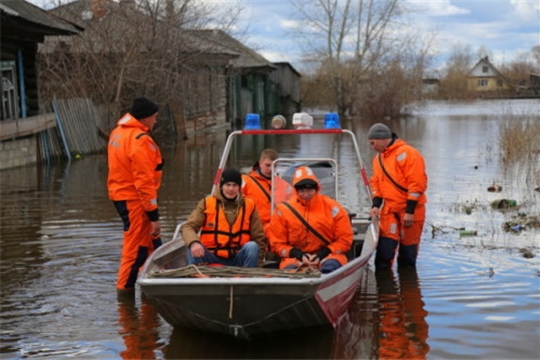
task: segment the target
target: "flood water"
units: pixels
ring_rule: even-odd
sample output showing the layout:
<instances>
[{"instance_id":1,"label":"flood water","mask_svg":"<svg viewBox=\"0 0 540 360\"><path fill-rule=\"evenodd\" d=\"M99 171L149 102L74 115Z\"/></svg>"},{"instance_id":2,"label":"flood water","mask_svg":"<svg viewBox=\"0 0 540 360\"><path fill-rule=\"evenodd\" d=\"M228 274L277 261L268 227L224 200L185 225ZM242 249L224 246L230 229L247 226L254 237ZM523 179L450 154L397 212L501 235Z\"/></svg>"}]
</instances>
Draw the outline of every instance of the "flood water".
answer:
<instances>
[{"instance_id":1,"label":"flood water","mask_svg":"<svg viewBox=\"0 0 540 360\"><path fill-rule=\"evenodd\" d=\"M316 329L285 336L277 334L252 343L241 343L219 336L172 328L160 318L152 306L138 296L133 304L117 302L115 284L121 247L122 225L107 195L105 183L107 169L105 155L86 156L69 163L13 169L0 172L1 335L0 354L1 359L38 358L174 359L179 358L288 358L359 359L424 357L434 359L462 358L473 359L540 359L540 230L531 228L513 232L504 231L502 224L519 215L540 215L539 153L532 162L520 161L504 166L499 157L498 130L501 114L510 111L540 120L540 102L536 100L515 100L466 103L432 103L418 111L413 118L388 123L396 133L424 153L429 180L427 220L416 271L394 272L375 275L372 265L365 273L349 310L337 329ZM190 213L200 198L209 192L226 134L206 134L172 144L161 144L166 166L159 200L165 241L171 238L176 225ZM277 144L262 141L237 150L248 166L264 147L275 147L283 154L302 154L302 144L293 139ZM369 171L373 154L364 138L371 122L354 128ZM516 200L520 208L503 211L491 208L490 203L501 198ZM459 229L477 231L475 236L460 237ZM494 184L502 186L502 192L488 192L487 188ZM348 196L354 204L361 194L353 192Z\"/></svg>"}]
</instances>

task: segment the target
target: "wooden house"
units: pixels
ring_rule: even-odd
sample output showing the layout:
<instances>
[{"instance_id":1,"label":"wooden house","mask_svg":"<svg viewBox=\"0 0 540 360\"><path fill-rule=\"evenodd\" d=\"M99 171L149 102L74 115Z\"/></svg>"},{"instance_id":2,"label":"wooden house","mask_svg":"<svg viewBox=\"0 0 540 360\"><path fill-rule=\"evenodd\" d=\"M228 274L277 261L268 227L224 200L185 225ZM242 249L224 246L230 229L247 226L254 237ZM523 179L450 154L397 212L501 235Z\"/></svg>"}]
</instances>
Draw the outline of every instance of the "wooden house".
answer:
<instances>
[{"instance_id":1,"label":"wooden house","mask_svg":"<svg viewBox=\"0 0 540 360\"><path fill-rule=\"evenodd\" d=\"M480 93L485 93L506 91L509 87L505 78L489 60L487 56L478 61L469 72L467 76L467 86L469 91Z\"/></svg>"},{"instance_id":2,"label":"wooden house","mask_svg":"<svg viewBox=\"0 0 540 360\"><path fill-rule=\"evenodd\" d=\"M40 159L47 158L49 154L41 151L46 144L43 133L56 126L54 116L41 108L38 87L38 73L36 62L38 44L44 42L46 36L72 36L80 33L83 28L51 14L24 0L1 0L0 5L0 24L1 28L0 43L0 55L2 78L1 84L2 102L0 113L0 169L13 167L36 163Z\"/></svg>"},{"instance_id":3,"label":"wooden house","mask_svg":"<svg viewBox=\"0 0 540 360\"><path fill-rule=\"evenodd\" d=\"M46 69L62 62L56 57L68 54L78 54L79 58L88 57L88 52L93 52L92 58L102 59L92 66L92 74L98 74L114 83L123 85L118 90L113 87L108 91L117 91L121 94L119 108L125 111L133 95L142 92L156 99L167 112L160 112L160 122L164 122L163 116L169 116L186 136L209 129L222 128L228 129L241 127L246 114L258 113L264 120L280 112L279 102L272 102L273 97L279 99L278 85L270 81L269 74L278 68L259 54L221 30L184 29L167 22L167 16L149 13L147 9L139 9L132 1L92 0L79 0L55 8L50 11L85 27L85 33L78 39L65 38L54 39L44 45L41 53L48 59ZM68 88L70 84L77 85L87 71L78 71L81 76L71 75L67 71L55 71L66 75L61 82L61 88ZM93 101L100 104L114 97L115 93L106 94L102 91L93 95ZM113 109L115 113L101 128L107 133L112 128L120 109ZM128 66L130 74L119 77L127 69L121 65L132 62L148 66ZM60 86L43 92L52 94L58 93ZM55 81L52 75L47 84L52 87ZM109 73L105 74L106 68L101 64L107 64ZM123 79L138 79L137 81L127 82ZM150 65L153 72L146 71Z\"/></svg>"},{"instance_id":4,"label":"wooden house","mask_svg":"<svg viewBox=\"0 0 540 360\"><path fill-rule=\"evenodd\" d=\"M233 123L233 127L237 129L242 127L245 116L249 113L256 113L260 115L262 121L269 121L273 115L280 113L272 99L277 96L278 89L270 80L270 74L279 68L256 52L228 34L220 30L195 30L196 33L211 42L222 45L238 53L240 57L230 60L229 79L229 83L230 91L228 101L228 117Z\"/></svg>"},{"instance_id":5,"label":"wooden house","mask_svg":"<svg viewBox=\"0 0 540 360\"><path fill-rule=\"evenodd\" d=\"M162 125L170 124L185 136L212 127L232 128L227 113L228 75L229 61L240 55L225 46L208 41L198 33L183 30L157 12L159 8L151 9L139 8L133 1L91 0L79 0L54 8L51 12L85 27L85 31L80 38L59 38L46 42L40 51L43 57L45 71L65 63L65 68L58 68L50 74L46 93L64 97L70 96L74 93L84 93L103 110L106 123L97 125L107 134L114 126L118 117L128 110L133 97L145 94L159 103L161 109L158 121L158 130L171 128ZM61 81L55 84L55 74L62 74ZM85 88L81 91L81 82Z\"/></svg>"},{"instance_id":6,"label":"wooden house","mask_svg":"<svg viewBox=\"0 0 540 360\"><path fill-rule=\"evenodd\" d=\"M289 62L276 62L272 64L278 68L270 74L270 81L277 87L274 93L274 107L278 113L284 116L288 119L292 119L293 114L301 111L300 81L301 75Z\"/></svg>"}]
</instances>

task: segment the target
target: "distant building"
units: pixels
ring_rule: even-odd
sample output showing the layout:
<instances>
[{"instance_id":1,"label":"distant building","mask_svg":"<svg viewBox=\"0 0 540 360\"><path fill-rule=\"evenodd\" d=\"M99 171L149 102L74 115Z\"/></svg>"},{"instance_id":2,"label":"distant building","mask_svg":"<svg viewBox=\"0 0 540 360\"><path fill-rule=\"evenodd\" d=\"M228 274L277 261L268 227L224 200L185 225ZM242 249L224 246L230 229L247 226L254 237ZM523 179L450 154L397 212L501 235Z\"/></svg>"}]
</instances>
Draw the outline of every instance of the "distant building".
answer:
<instances>
[{"instance_id":1,"label":"distant building","mask_svg":"<svg viewBox=\"0 0 540 360\"><path fill-rule=\"evenodd\" d=\"M423 78L422 81L422 95L437 95L439 91L440 84L440 80L437 78Z\"/></svg>"},{"instance_id":2,"label":"distant building","mask_svg":"<svg viewBox=\"0 0 540 360\"><path fill-rule=\"evenodd\" d=\"M92 73L123 85L118 90L118 100L111 100L116 96L106 96L102 93L88 93L96 105L108 108L116 116L106 116L107 122L98 126L105 132L109 131L122 109L130 103L133 94L143 92L149 96L155 96L161 107L166 111L160 112L160 124L174 124L185 137L211 129L235 129L241 127L246 114L257 113L264 122L282 111L279 100L285 95L279 93L283 88L288 94L290 90L270 79L270 75L281 68L223 31L211 29L184 29L164 18L154 18L131 1L93 0L77 0L55 8L49 11L86 28L82 37L53 39L41 47L40 53L48 62L49 67L63 62L54 60L69 54L82 59L89 58L99 59L93 63L88 62L86 68L92 65ZM67 68L63 73L60 69L55 72L67 74L59 85L43 93L56 94L57 89L69 89L68 84L79 84L80 78L72 76ZM138 74L146 76L151 82L138 81ZM54 85L55 77L50 77L46 84ZM298 97L295 92L294 101L299 102ZM122 81L117 80L123 74ZM167 82L155 79L167 79Z\"/></svg>"},{"instance_id":3,"label":"distant building","mask_svg":"<svg viewBox=\"0 0 540 360\"><path fill-rule=\"evenodd\" d=\"M478 61L469 72L467 78L467 82L468 90L479 93L484 93L505 91L509 89L509 87L505 78L489 60L487 56Z\"/></svg>"},{"instance_id":4,"label":"distant building","mask_svg":"<svg viewBox=\"0 0 540 360\"><path fill-rule=\"evenodd\" d=\"M276 89L277 95L275 99L276 103L274 107L275 111L281 115L285 116L288 119L292 119L293 114L301 111L300 81L301 75L289 62L277 62L273 64L278 68L270 74L270 81L277 87Z\"/></svg>"}]
</instances>

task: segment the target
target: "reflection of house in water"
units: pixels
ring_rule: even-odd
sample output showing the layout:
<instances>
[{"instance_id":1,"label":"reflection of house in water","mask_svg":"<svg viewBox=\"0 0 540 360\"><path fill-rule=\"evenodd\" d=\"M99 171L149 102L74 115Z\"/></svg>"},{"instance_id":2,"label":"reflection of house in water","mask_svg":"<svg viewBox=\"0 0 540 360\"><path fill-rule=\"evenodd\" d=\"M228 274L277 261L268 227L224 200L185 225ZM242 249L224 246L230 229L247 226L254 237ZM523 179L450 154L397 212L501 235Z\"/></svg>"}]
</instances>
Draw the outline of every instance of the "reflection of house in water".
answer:
<instances>
[{"instance_id":1,"label":"reflection of house in water","mask_svg":"<svg viewBox=\"0 0 540 360\"><path fill-rule=\"evenodd\" d=\"M506 79L499 71L489 60L487 55L475 64L468 74L467 80L468 90L478 93L482 96L493 96L497 93L509 89Z\"/></svg>"},{"instance_id":2,"label":"reflection of house in water","mask_svg":"<svg viewBox=\"0 0 540 360\"><path fill-rule=\"evenodd\" d=\"M23 0L4 1L0 4L1 26L1 62L2 80L1 84L2 102L0 117L0 170L7 168L32 164L38 161L47 159L52 155L50 139L56 125L53 113L45 114L39 103L38 88L38 75L36 67L37 45L44 42L45 36L72 35L79 33L84 29L60 18L51 15L32 4Z\"/></svg>"}]
</instances>

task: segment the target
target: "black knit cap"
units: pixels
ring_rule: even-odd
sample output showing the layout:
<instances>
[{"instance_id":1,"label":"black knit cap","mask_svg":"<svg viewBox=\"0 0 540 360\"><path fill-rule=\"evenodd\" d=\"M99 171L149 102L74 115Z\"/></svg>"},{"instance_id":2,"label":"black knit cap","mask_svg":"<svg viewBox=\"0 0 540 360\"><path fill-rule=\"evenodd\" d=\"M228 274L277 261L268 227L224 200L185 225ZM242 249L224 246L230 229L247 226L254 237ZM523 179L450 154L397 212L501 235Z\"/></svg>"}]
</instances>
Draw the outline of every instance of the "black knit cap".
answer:
<instances>
[{"instance_id":1,"label":"black knit cap","mask_svg":"<svg viewBox=\"0 0 540 360\"><path fill-rule=\"evenodd\" d=\"M232 182L238 184L240 187L242 184L242 180L241 173L238 171L234 169L226 169L228 170L224 170L221 176L220 183L220 187L224 185L225 183Z\"/></svg>"},{"instance_id":2,"label":"black knit cap","mask_svg":"<svg viewBox=\"0 0 540 360\"><path fill-rule=\"evenodd\" d=\"M134 99L130 113L132 116L139 120L146 118L158 112L158 105L146 97L142 96L143 97L138 97Z\"/></svg>"}]
</instances>

